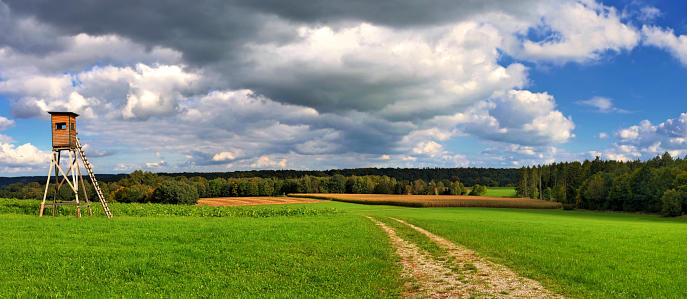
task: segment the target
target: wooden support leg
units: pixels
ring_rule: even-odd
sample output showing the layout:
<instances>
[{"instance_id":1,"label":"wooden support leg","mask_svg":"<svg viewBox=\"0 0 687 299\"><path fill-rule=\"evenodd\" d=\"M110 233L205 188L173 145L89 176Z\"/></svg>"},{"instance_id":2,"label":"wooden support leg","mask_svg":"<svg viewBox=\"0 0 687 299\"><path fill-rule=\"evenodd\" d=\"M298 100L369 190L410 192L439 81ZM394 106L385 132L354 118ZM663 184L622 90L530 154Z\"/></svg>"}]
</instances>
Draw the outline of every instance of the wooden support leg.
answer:
<instances>
[{"instance_id":1,"label":"wooden support leg","mask_svg":"<svg viewBox=\"0 0 687 299\"><path fill-rule=\"evenodd\" d=\"M85 202L87 203L87 207L89 212L89 216L92 216L92 208L91 210L90 202L87 195L87 188L86 188L82 174L80 170L80 165L77 165L78 172L78 176L82 186L84 195Z\"/></svg>"},{"instance_id":2,"label":"wooden support leg","mask_svg":"<svg viewBox=\"0 0 687 299\"><path fill-rule=\"evenodd\" d=\"M75 198L77 213L77 218L81 218L81 208L79 204L79 197L78 190L79 188L76 168L78 166L77 161L76 153L74 151L74 155L72 158L72 150L70 150L69 153L71 164L70 168L73 190L75 194Z\"/></svg>"},{"instance_id":3,"label":"wooden support leg","mask_svg":"<svg viewBox=\"0 0 687 299\"><path fill-rule=\"evenodd\" d=\"M55 168L55 192L53 198L53 216L56 216L57 204L57 196L59 192L60 186L62 184L58 185L58 175L59 166L61 159L61 151L57 151L57 160L55 164L54 162Z\"/></svg>"},{"instance_id":4,"label":"wooden support leg","mask_svg":"<svg viewBox=\"0 0 687 299\"><path fill-rule=\"evenodd\" d=\"M52 174L52 171L53 165L55 161L55 154L53 151L51 154L51 162L45 188L44 193L43 199L41 204L39 213L39 217L43 216L44 209L47 196L47 193L49 189L49 185Z\"/></svg>"}]
</instances>

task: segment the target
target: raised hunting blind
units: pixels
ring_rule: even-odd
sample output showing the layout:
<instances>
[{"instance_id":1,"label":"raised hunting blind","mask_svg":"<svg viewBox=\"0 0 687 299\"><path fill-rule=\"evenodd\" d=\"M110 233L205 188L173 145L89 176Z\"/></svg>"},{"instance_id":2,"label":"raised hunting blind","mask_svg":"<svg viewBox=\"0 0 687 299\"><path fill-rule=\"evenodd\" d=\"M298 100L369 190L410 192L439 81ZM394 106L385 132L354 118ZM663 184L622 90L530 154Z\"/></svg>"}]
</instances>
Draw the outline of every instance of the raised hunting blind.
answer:
<instances>
[{"instance_id":1,"label":"raised hunting blind","mask_svg":"<svg viewBox=\"0 0 687 299\"><path fill-rule=\"evenodd\" d=\"M79 115L71 112L48 112L51 116L52 130L52 137L53 149L59 148L60 149L68 149L73 148L76 144L75 140L76 138L76 131L75 127L76 119Z\"/></svg>"},{"instance_id":2,"label":"raised hunting blind","mask_svg":"<svg viewBox=\"0 0 687 299\"><path fill-rule=\"evenodd\" d=\"M57 206L62 205L75 205L77 209L77 217L81 217L81 208L87 208L91 216L92 212L79 162L80 159L86 169L95 191L108 218L112 217L111 213L101 190L93 172L92 166L86 157L77 135L76 126L76 119L79 115L72 112L48 112L51 116L51 125L53 149L51 153L51 162L42 203L40 207L39 216L43 216L45 207L53 207L53 217L57 211ZM74 201L58 201L58 195L61 188L66 186L70 187L74 193ZM69 158L69 166L65 172L61 165L60 165L63 151L67 153ZM51 184L53 168L54 170L54 189L52 202L47 202L48 192ZM82 202L79 198L79 190L81 186L84 197Z\"/></svg>"}]
</instances>

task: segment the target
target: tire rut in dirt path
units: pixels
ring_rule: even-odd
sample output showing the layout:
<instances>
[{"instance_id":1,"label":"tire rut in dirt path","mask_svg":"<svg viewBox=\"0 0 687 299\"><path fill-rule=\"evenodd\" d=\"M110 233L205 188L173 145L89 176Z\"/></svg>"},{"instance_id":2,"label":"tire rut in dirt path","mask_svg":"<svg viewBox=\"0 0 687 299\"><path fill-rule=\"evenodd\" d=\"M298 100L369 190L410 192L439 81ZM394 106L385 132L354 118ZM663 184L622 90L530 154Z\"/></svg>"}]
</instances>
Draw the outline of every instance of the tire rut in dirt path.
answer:
<instances>
[{"instance_id":1,"label":"tire rut in dirt path","mask_svg":"<svg viewBox=\"0 0 687 299\"><path fill-rule=\"evenodd\" d=\"M470 269L467 271L463 271L464 278L459 286L467 290L462 295L450 297L467 297L471 296L478 297L507 298L564 298L563 296L555 294L546 289L538 282L534 280L520 276L507 267L502 265L491 262L479 256L473 251L459 246L424 229L399 219L389 217L392 219L413 229L426 236L432 241L447 250L449 255L448 262L452 264L451 268L456 269Z\"/></svg>"},{"instance_id":2,"label":"tire rut in dirt path","mask_svg":"<svg viewBox=\"0 0 687 299\"><path fill-rule=\"evenodd\" d=\"M463 290L464 286L460 281L460 277L454 273L442 262L435 260L427 255L423 254L421 249L418 246L407 241L398 236L392 228L380 221L368 216L363 216L369 219L382 229L389 237L394 248L401 259L400 263L403 265L403 278L408 279L405 287L406 291L402 292L404 297L436 298L446 298L469 297L469 294Z\"/></svg>"}]
</instances>

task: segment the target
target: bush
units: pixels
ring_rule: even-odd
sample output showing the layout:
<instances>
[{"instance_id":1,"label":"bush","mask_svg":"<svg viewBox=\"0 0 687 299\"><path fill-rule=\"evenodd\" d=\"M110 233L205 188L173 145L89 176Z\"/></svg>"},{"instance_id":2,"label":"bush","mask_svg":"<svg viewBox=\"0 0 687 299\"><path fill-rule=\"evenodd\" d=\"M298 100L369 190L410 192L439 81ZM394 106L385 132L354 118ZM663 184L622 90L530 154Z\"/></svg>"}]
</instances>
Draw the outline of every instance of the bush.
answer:
<instances>
[{"instance_id":1,"label":"bush","mask_svg":"<svg viewBox=\"0 0 687 299\"><path fill-rule=\"evenodd\" d=\"M574 210L576 208L576 204L572 203L567 203L563 204L562 208L565 210Z\"/></svg>"},{"instance_id":2,"label":"bush","mask_svg":"<svg viewBox=\"0 0 687 299\"><path fill-rule=\"evenodd\" d=\"M199 196L196 188L195 187L184 182L176 181L166 181L159 186L153 193L150 200L155 203L182 204L192 205L197 203Z\"/></svg>"},{"instance_id":3,"label":"bush","mask_svg":"<svg viewBox=\"0 0 687 299\"><path fill-rule=\"evenodd\" d=\"M549 187L547 187L547 188L543 190L542 195L543 199L549 201L552 199L552 192L553 192L551 188Z\"/></svg>"},{"instance_id":4,"label":"bush","mask_svg":"<svg viewBox=\"0 0 687 299\"><path fill-rule=\"evenodd\" d=\"M114 193L114 197L115 201L119 202L128 203L143 203L149 201L152 192L152 188L148 186L140 184L136 184L128 187L122 187Z\"/></svg>"},{"instance_id":5,"label":"bush","mask_svg":"<svg viewBox=\"0 0 687 299\"><path fill-rule=\"evenodd\" d=\"M469 195L474 196L481 196L487 193L487 188L488 187L477 184L475 184L472 188L469 194Z\"/></svg>"},{"instance_id":6,"label":"bush","mask_svg":"<svg viewBox=\"0 0 687 299\"><path fill-rule=\"evenodd\" d=\"M661 200L662 204L661 214L666 217L680 216L682 211L682 205L681 201L682 197L680 193L674 189L664 191L664 193Z\"/></svg>"}]
</instances>

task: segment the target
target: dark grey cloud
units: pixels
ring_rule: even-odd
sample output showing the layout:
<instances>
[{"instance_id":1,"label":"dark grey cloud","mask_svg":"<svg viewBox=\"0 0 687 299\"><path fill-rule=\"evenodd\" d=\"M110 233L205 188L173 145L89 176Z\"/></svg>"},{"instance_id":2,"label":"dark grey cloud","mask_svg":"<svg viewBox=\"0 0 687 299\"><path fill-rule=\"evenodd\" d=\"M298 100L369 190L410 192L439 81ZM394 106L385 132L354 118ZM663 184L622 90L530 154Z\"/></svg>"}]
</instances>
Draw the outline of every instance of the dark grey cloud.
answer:
<instances>
[{"instance_id":1,"label":"dark grey cloud","mask_svg":"<svg viewBox=\"0 0 687 299\"><path fill-rule=\"evenodd\" d=\"M314 23L327 23L339 21L362 21L394 27L407 27L440 24L453 21L487 11L501 11L510 13L521 14L529 13L531 4L539 1L528 0L520 1L504 1L464 0L460 1L450 0L417 1L409 0L371 1L362 0L344 1L333 0L315 1L291 1L269 0L259 1L239 0L235 3L245 7L249 7L261 12L272 14L299 22Z\"/></svg>"},{"instance_id":2,"label":"dark grey cloud","mask_svg":"<svg viewBox=\"0 0 687 299\"><path fill-rule=\"evenodd\" d=\"M228 1L205 1L192 3L187 1L61 1L9 1L7 3L13 14L35 18L58 29L63 33L70 34L86 33L92 35L117 34L149 46L164 46L181 51L189 63L203 65L226 60L238 54L234 49L247 40L253 40L260 37L263 26L270 17ZM265 33L272 40L279 32Z\"/></svg>"},{"instance_id":3,"label":"dark grey cloud","mask_svg":"<svg viewBox=\"0 0 687 299\"><path fill-rule=\"evenodd\" d=\"M6 11L15 18L34 19L41 22L52 31L71 35L83 33L95 36L112 34L129 39L149 47L165 47L181 52L185 64L219 75L211 79L207 75L203 81L211 89L235 89L248 88L275 101L315 108L321 113L380 112L385 118L398 121L427 119L435 115L454 112L490 95L493 90L520 86L524 80L514 79L487 86L471 96L451 95L436 84L444 80L465 81L487 77L486 73L498 67L495 56L487 59L485 65L474 69L468 66L464 73L456 78L445 69L420 71L407 69L418 65L404 65L413 61L392 61L378 62L375 53L343 53L341 57L327 57L319 61L289 61L290 55L280 56L280 44L295 44L306 37L299 33L299 25L315 26L324 24L333 28L363 22L398 28L405 30L459 21L476 14L486 12L502 12L515 15L530 14L530 7L526 3L509 1L434 1L430 3L414 1L240 1L205 1L194 3L186 1L60 1L28 0L24 1L6 0ZM383 108L394 104L411 107L404 112L385 112ZM380 40L376 49L360 49L360 51L387 49L393 45ZM418 105L425 98L441 99L441 104ZM494 51L495 43L486 41L483 52ZM325 62L341 60L341 65L334 67L323 66ZM264 52L251 48L250 45L268 46ZM107 57L98 57L100 63L117 61ZM273 60L287 60L282 66L275 66ZM444 31L434 33L438 39L448 34ZM481 59L481 54L468 54L468 58ZM430 36L423 46L433 47ZM477 37L484 33L484 29L475 29ZM456 61L456 63L472 65L472 61ZM458 47L471 41L457 41ZM18 115L25 115L20 108L15 109ZM425 58L431 57L432 53L425 53ZM344 39L333 43L347 43ZM528 4L540 1L530 0Z\"/></svg>"},{"instance_id":4,"label":"dark grey cloud","mask_svg":"<svg viewBox=\"0 0 687 299\"><path fill-rule=\"evenodd\" d=\"M53 26L63 33L71 34L86 33L93 35L114 34L123 36L152 47L161 45L181 51L188 63L202 65L231 61L240 66L241 62L231 59L241 55L240 47L247 41L266 40L273 42L286 42L296 37L296 32L282 26L264 26L278 18L296 24L323 24L334 25L350 21L363 22L402 28L440 24L455 21L483 12L503 12L516 15L531 14L531 4L542 1L535 0L511 1L507 0L487 1L478 0L402 1L339 1L335 0L319 1L281 1L277 0L259 1L245 0L223 1L198 1L192 2L181 0L159 1L110 0L104 1L77 0L67 1L28 0L4 0L14 14L31 17ZM36 35L36 41L47 40ZM44 48L51 43L44 42Z\"/></svg>"},{"instance_id":5,"label":"dark grey cloud","mask_svg":"<svg viewBox=\"0 0 687 299\"><path fill-rule=\"evenodd\" d=\"M33 17L29 18L22 18L14 16L8 6L4 3L0 1L0 33L0 45L7 45L19 51L32 53L43 54L64 48L64 43L58 39L58 31L53 27L42 24Z\"/></svg>"}]
</instances>

